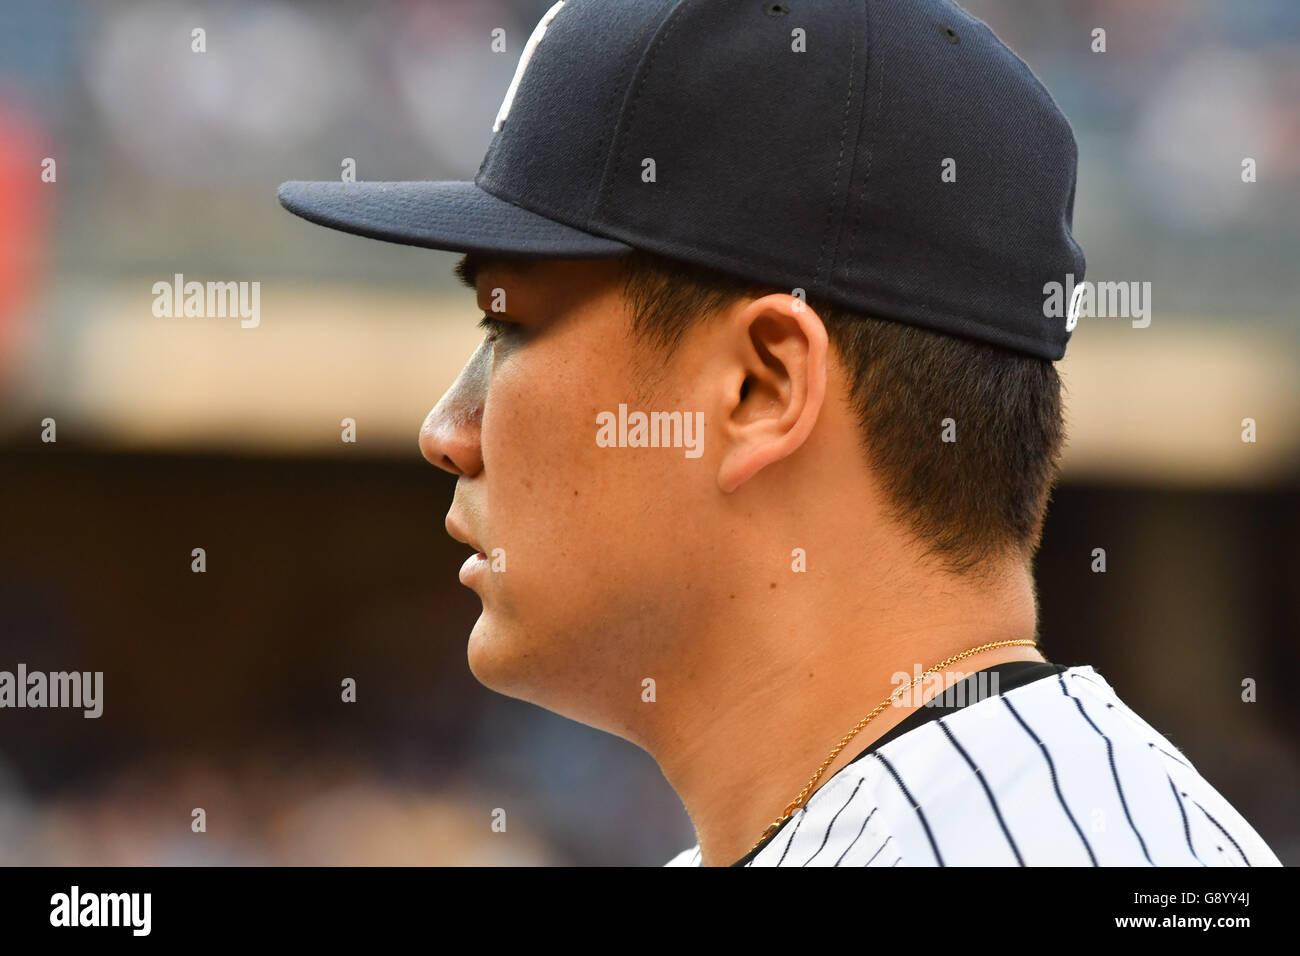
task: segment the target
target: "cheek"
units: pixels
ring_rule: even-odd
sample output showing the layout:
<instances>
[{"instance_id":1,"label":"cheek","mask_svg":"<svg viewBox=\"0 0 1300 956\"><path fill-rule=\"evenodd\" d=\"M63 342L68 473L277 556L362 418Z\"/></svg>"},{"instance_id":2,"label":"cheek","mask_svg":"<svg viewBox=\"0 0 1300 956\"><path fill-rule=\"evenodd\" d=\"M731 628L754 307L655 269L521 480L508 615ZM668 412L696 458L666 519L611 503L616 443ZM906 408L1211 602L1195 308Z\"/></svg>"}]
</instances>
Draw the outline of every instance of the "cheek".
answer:
<instances>
[{"instance_id":1,"label":"cheek","mask_svg":"<svg viewBox=\"0 0 1300 956\"><path fill-rule=\"evenodd\" d=\"M596 443L598 413L617 411L620 402L636 408L618 357L587 343L568 345L569 354L601 356L596 360L547 361L544 354L517 353L495 370L488 394L481 432L485 485L485 507L491 546L506 549L508 575L500 585L521 612L542 613L544 605L561 614L567 605L597 601L602 590L643 589L645 565L672 558L662 553L683 536L683 515L673 502L681 500L686 469L702 469L702 460L686 458L679 449L602 448Z\"/></svg>"},{"instance_id":2,"label":"cheek","mask_svg":"<svg viewBox=\"0 0 1300 956\"><path fill-rule=\"evenodd\" d=\"M523 592L551 587L588 554L590 534L600 526L607 476L601 474L594 437L597 402L591 397L603 387L592 366L548 361L540 350L515 354L495 370L486 401L481 434L484 474L484 508L492 544L506 549L510 579L504 582L515 597L523 598Z\"/></svg>"}]
</instances>

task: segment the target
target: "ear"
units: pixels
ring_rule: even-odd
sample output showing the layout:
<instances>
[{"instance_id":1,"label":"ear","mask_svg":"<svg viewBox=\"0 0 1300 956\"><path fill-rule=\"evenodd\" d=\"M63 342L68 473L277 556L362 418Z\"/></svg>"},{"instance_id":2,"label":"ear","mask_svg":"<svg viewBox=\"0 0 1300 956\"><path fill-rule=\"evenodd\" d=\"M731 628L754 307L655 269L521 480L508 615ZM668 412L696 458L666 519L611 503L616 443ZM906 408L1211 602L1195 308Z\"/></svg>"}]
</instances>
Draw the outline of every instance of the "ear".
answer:
<instances>
[{"instance_id":1,"label":"ear","mask_svg":"<svg viewBox=\"0 0 1300 956\"><path fill-rule=\"evenodd\" d=\"M724 345L726 400L720 431L724 447L717 476L719 488L727 495L767 466L795 453L810 435L820 415L826 391L828 338L823 321L802 299L786 294L772 294L752 301L732 318Z\"/></svg>"}]
</instances>

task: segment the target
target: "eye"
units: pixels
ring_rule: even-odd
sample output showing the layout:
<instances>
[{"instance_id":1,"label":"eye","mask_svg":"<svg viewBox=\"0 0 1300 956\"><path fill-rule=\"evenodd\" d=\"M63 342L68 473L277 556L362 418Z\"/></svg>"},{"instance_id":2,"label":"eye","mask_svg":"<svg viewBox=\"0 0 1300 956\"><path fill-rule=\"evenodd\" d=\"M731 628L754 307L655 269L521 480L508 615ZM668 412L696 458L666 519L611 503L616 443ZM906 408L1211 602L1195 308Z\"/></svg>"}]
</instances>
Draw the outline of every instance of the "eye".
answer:
<instances>
[{"instance_id":1,"label":"eye","mask_svg":"<svg viewBox=\"0 0 1300 956\"><path fill-rule=\"evenodd\" d=\"M477 326L486 331L486 341L494 342L506 335L514 334L516 327L514 323L506 322L495 316L484 314Z\"/></svg>"}]
</instances>

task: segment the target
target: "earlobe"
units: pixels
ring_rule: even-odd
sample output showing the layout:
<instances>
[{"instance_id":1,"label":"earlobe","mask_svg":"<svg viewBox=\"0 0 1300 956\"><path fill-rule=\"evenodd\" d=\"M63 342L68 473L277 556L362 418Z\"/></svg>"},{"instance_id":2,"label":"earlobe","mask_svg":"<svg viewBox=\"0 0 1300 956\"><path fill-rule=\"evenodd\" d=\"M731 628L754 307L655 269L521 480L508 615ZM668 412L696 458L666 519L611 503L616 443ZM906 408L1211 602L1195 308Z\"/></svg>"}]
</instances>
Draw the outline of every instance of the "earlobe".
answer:
<instances>
[{"instance_id":1,"label":"earlobe","mask_svg":"<svg viewBox=\"0 0 1300 956\"><path fill-rule=\"evenodd\" d=\"M735 449L724 456L718 470L718 487L725 494L730 494L769 464L783 456L765 453L769 448L749 447L742 449Z\"/></svg>"}]
</instances>

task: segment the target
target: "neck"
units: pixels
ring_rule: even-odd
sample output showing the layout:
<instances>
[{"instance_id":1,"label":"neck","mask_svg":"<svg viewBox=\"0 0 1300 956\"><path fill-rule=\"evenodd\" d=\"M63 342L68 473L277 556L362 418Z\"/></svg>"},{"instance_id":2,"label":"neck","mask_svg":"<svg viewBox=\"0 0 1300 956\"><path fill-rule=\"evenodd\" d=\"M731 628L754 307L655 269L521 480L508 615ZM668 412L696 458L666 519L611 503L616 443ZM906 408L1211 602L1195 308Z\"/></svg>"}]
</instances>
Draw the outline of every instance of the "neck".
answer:
<instances>
[{"instance_id":1,"label":"neck","mask_svg":"<svg viewBox=\"0 0 1300 956\"><path fill-rule=\"evenodd\" d=\"M691 636L696 651L677 706L665 711L639 743L654 756L694 822L705 866L728 865L744 856L800 792L843 736L901 685L894 675L905 672L904 682L950 657L987 643L1035 638L1036 603L1029 571L1021 565L1009 571L995 585L886 581L878 575L846 587L844 580L800 583L795 601L778 589L746 588L738 578L719 614ZM945 669L946 679L918 684L908 706L889 706L857 733L820 777L813 792L917 707L969 673L1008 661L1044 659L1035 647L1022 645L981 651ZM736 606L749 608L741 618Z\"/></svg>"}]
</instances>

